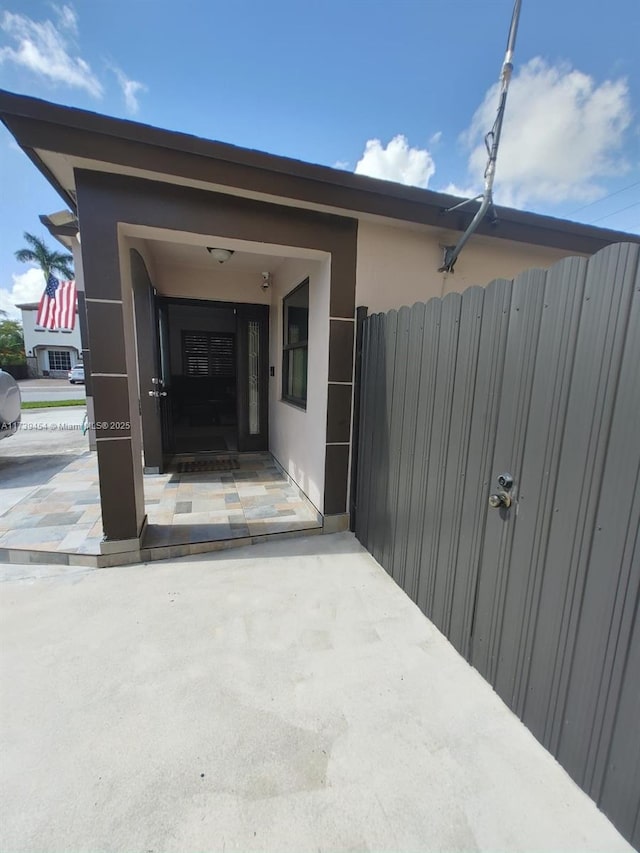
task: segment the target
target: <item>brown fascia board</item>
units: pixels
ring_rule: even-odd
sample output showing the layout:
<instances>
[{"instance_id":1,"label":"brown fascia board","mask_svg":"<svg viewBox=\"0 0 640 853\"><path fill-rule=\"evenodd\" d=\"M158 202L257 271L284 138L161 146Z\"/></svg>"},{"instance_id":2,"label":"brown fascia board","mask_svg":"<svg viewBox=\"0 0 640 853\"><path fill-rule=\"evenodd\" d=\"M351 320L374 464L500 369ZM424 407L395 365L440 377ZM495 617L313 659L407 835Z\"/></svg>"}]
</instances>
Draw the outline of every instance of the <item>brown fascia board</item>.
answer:
<instances>
[{"instance_id":1,"label":"brown fascia board","mask_svg":"<svg viewBox=\"0 0 640 853\"><path fill-rule=\"evenodd\" d=\"M78 221L76 215L70 211L59 211L61 212L45 215L40 215L39 219L41 222L53 236L65 236L74 237L78 232Z\"/></svg>"},{"instance_id":2,"label":"brown fascia board","mask_svg":"<svg viewBox=\"0 0 640 853\"><path fill-rule=\"evenodd\" d=\"M68 214L72 218L70 222L58 224L54 223L48 215L40 215L39 218L43 225L55 239L57 239L65 249L72 250L72 238L77 236L79 229L78 221L73 213Z\"/></svg>"},{"instance_id":3,"label":"brown fascia board","mask_svg":"<svg viewBox=\"0 0 640 853\"><path fill-rule=\"evenodd\" d=\"M447 214L443 211L461 201L456 197L380 180L274 155L56 104L0 90L0 117L11 133L72 209L76 210L75 198L68 188L62 187L33 149L39 149L157 173L186 178L338 209L356 215L363 213L455 231L465 231L478 207L473 206ZM498 225L482 222L476 233L530 244L590 254L614 242L640 242L639 236L511 209L497 207Z\"/></svg>"}]
</instances>

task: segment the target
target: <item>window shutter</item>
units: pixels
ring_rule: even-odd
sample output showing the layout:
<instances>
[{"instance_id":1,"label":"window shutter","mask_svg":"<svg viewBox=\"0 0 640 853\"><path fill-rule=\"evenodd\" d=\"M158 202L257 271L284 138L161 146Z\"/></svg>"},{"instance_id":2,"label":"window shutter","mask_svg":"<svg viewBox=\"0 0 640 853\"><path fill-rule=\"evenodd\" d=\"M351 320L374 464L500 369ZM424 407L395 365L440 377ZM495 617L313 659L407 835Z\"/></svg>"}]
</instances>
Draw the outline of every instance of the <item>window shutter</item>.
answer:
<instances>
[{"instance_id":1,"label":"window shutter","mask_svg":"<svg viewBox=\"0 0 640 853\"><path fill-rule=\"evenodd\" d=\"M193 376L207 376L209 372L208 363L208 338L206 334L190 332L183 332L183 339L184 367L186 375Z\"/></svg>"},{"instance_id":2,"label":"window shutter","mask_svg":"<svg viewBox=\"0 0 640 853\"><path fill-rule=\"evenodd\" d=\"M209 338L209 353L210 375L221 377L235 377L234 335L211 334Z\"/></svg>"},{"instance_id":3,"label":"window shutter","mask_svg":"<svg viewBox=\"0 0 640 853\"><path fill-rule=\"evenodd\" d=\"M189 376L235 377L235 336L232 334L183 331L183 361L185 374Z\"/></svg>"}]
</instances>

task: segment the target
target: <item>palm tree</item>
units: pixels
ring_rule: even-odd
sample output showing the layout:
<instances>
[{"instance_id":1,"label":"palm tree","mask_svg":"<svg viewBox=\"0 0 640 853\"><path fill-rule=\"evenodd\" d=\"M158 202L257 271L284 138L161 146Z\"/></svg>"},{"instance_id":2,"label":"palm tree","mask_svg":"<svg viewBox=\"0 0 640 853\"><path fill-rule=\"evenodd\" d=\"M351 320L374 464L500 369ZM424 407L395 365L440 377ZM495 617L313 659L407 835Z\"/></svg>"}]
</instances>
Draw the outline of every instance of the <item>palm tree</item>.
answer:
<instances>
[{"instance_id":1,"label":"palm tree","mask_svg":"<svg viewBox=\"0 0 640 853\"><path fill-rule=\"evenodd\" d=\"M41 239L25 231L24 238L29 247L21 249L15 252L16 259L20 262L37 264L43 273L47 282L50 275L57 272L65 279L69 280L74 278L73 265L73 256L67 253L51 251Z\"/></svg>"}]
</instances>

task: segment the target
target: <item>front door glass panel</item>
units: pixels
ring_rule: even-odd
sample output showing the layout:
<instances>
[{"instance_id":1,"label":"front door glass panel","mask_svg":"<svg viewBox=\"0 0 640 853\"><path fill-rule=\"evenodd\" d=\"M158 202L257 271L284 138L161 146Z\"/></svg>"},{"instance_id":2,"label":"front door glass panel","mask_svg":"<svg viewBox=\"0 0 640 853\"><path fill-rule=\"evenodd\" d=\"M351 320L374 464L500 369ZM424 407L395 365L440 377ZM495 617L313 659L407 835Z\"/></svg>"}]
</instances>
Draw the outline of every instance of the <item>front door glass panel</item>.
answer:
<instances>
[{"instance_id":1,"label":"front door glass panel","mask_svg":"<svg viewBox=\"0 0 640 853\"><path fill-rule=\"evenodd\" d=\"M248 320L248 387L249 431L250 435L258 435L260 431L260 324L258 320Z\"/></svg>"}]
</instances>

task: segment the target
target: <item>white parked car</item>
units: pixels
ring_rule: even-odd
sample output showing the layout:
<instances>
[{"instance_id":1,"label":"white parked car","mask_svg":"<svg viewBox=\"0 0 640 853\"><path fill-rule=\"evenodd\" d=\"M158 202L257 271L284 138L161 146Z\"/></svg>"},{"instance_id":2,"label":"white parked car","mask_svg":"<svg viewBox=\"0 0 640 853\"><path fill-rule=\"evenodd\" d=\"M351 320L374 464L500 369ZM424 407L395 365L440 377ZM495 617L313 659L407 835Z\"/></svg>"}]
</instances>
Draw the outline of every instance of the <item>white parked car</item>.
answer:
<instances>
[{"instance_id":1,"label":"white parked car","mask_svg":"<svg viewBox=\"0 0 640 853\"><path fill-rule=\"evenodd\" d=\"M19 426L21 418L21 396L18 384L12 376L0 369L0 440L14 434L17 430Z\"/></svg>"},{"instance_id":2,"label":"white parked car","mask_svg":"<svg viewBox=\"0 0 640 853\"><path fill-rule=\"evenodd\" d=\"M68 376L69 382L72 384L84 384L85 382L84 366L80 364L76 365L69 371Z\"/></svg>"}]
</instances>

